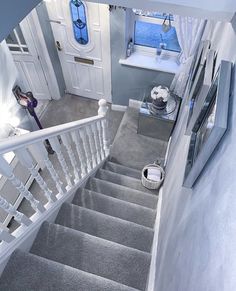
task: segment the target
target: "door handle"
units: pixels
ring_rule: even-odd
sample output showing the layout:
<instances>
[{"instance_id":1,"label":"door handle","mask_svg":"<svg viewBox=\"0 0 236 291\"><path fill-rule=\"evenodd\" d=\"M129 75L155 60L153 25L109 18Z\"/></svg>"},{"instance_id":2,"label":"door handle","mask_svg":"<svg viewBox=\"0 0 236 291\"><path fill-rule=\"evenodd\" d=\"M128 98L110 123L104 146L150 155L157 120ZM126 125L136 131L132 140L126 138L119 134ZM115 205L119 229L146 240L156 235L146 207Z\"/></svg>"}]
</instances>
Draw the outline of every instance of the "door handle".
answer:
<instances>
[{"instance_id":1,"label":"door handle","mask_svg":"<svg viewBox=\"0 0 236 291\"><path fill-rule=\"evenodd\" d=\"M58 51L62 51L62 49L61 45L59 41L56 41L56 47Z\"/></svg>"}]
</instances>

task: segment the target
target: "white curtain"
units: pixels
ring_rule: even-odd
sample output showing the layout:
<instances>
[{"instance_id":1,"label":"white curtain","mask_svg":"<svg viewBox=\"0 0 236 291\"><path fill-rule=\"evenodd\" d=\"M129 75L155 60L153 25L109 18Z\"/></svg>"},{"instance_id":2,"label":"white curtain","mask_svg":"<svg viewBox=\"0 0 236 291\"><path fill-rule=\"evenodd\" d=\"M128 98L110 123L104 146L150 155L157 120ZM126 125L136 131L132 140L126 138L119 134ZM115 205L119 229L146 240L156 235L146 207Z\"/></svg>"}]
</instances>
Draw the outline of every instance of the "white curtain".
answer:
<instances>
[{"instance_id":1,"label":"white curtain","mask_svg":"<svg viewBox=\"0 0 236 291\"><path fill-rule=\"evenodd\" d=\"M183 97L188 79L192 63L204 30L205 25L206 21L201 19L197 19L189 17L174 15L175 26L178 39L180 46L182 51L179 59L180 61L180 68L179 72L175 75L170 88L174 93L181 97Z\"/></svg>"}]
</instances>

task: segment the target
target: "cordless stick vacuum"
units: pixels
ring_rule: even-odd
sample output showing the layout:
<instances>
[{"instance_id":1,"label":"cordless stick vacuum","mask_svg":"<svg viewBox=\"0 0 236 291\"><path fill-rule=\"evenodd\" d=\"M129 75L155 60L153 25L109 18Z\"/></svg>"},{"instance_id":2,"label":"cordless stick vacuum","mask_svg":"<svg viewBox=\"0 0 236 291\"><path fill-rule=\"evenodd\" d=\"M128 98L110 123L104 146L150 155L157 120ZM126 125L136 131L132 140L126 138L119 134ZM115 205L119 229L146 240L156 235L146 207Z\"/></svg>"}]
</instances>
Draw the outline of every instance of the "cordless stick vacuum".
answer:
<instances>
[{"instance_id":1,"label":"cordless stick vacuum","mask_svg":"<svg viewBox=\"0 0 236 291\"><path fill-rule=\"evenodd\" d=\"M17 84L12 90L14 94L19 105L20 105L28 111L30 115L34 118L39 128L39 129L43 129L43 128L39 120L35 111L35 109L37 106L38 102L37 100L30 91L25 93L21 91L21 89ZM45 141L45 146L49 154L53 154L54 152L50 144L48 139L46 140Z\"/></svg>"}]
</instances>

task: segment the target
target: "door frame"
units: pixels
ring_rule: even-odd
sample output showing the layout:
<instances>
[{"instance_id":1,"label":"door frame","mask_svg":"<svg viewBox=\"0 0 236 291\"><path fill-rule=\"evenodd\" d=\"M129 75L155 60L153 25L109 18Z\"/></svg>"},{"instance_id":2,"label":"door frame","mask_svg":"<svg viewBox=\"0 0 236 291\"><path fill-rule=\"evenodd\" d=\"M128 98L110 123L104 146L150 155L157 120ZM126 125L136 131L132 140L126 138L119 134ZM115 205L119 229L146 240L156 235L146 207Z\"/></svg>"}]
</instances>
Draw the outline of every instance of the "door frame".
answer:
<instances>
[{"instance_id":1,"label":"door frame","mask_svg":"<svg viewBox=\"0 0 236 291\"><path fill-rule=\"evenodd\" d=\"M46 82L52 99L58 100L62 97L61 96L58 84L53 66L48 51L47 47L41 27L39 19L35 8L26 16L27 21L28 21L31 32L35 47L36 47L40 61L45 76ZM50 25L49 22L48 25Z\"/></svg>"}]
</instances>

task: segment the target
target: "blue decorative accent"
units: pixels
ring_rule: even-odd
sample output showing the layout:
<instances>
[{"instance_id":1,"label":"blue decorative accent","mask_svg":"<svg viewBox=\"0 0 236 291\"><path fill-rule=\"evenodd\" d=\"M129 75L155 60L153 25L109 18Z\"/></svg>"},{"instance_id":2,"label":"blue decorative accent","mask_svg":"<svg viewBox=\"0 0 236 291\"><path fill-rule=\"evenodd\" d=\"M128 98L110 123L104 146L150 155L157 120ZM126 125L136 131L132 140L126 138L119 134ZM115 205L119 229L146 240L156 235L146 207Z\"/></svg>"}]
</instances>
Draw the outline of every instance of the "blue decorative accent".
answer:
<instances>
[{"instance_id":1,"label":"blue decorative accent","mask_svg":"<svg viewBox=\"0 0 236 291\"><path fill-rule=\"evenodd\" d=\"M76 40L79 44L85 45L87 44L89 40L88 33L86 16L86 12L85 7L82 1L78 0L71 0L70 3L70 7L72 19L73 26L74 36Z\"/></svg>"}]
</instances>

